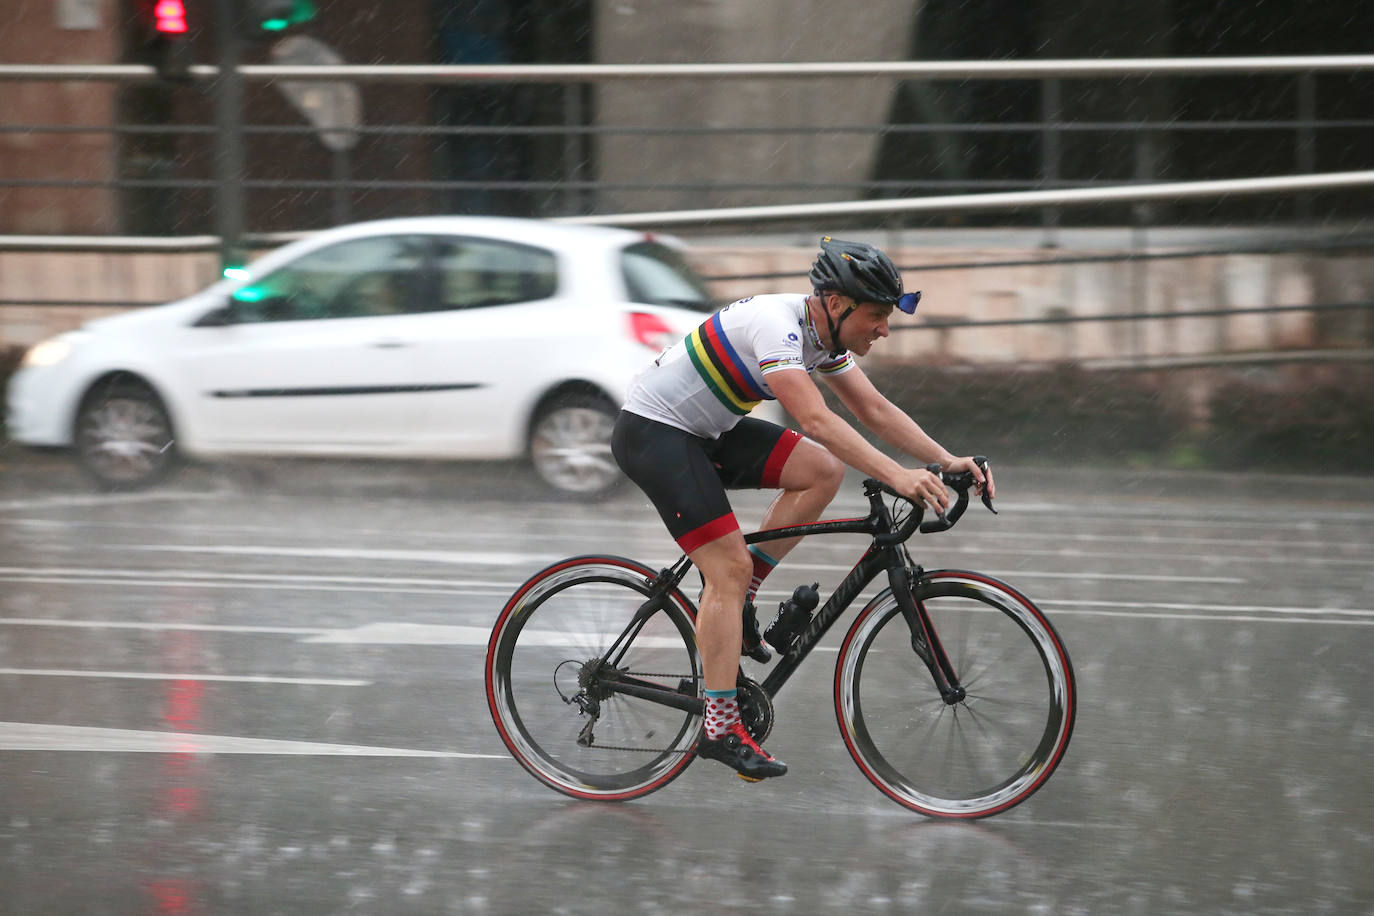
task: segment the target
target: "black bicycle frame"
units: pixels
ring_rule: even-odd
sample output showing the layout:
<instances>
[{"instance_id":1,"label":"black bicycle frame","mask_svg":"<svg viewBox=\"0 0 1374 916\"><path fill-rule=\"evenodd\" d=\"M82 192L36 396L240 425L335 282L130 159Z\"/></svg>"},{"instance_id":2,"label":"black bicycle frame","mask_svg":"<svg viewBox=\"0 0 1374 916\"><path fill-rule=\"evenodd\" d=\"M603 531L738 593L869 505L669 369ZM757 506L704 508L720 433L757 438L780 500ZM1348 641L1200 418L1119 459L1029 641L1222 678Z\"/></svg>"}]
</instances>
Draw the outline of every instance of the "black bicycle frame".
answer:
<instances>
[{"instance_id":1,"label":"black bicycle frame","mask_svg":"<svg viewBox=\"0 0 1374 916\"><path fill-rule=\"evenodd\" d=\"M898 546L875 544L869 547L853 568L837 586L822 606L814 613L810 622L798 636L792 649L780 657L761 685L770 698L775 697L807 656L872 580L886 569L894 593L900 594L905 586L909 588L905 559ZM793 537L799 534L834 533L876 533L872 528L873 516L862 519L829 521L778 529L770 529L746 535L746 543L757 543Z\"/></svg>"},{"instance_id":2,"label":"black bicycle frame","mask_svg":"<svg viewBox=\"0 0 1374 916\"><path fill-rule=\"evenodd\" d=\"M873 536L873 542L812 618L790 651L780 657L760 686L773 699L803 661L870 582L885 570L902 614L911 629L913 651L924 661L947 704L962 701L965 692L922 606L912 598L912 586L924 572L918 567L909 567L902 546L906 538L895 534L891 514L878 490L869 490L870 514L860 518L828 520L753 532L743 538L750 544L818 534L856 533ZM668 593L679 585L693 564L685 555L670 568L662 570L650 585L651 595L607 654L602 674L610 674L610 690L700 714L704 712L704 701L618 672L615 665L645 620L662 606ZM957 506L931 530L940 530L953 524L962 513L967 497L965 490Z\"/></svg>"}]
</instances>

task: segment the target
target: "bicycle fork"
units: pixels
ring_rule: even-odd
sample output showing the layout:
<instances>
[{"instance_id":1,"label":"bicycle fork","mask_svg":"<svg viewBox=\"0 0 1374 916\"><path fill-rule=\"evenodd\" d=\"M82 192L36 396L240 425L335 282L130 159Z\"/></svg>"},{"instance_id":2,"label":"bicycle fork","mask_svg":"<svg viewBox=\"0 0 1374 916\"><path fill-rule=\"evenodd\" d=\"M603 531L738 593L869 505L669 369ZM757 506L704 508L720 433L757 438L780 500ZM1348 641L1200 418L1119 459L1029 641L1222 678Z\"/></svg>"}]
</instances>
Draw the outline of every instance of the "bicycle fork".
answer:
<instances>
[{"instance_id":1,"label":"bicycle fork","mask_svg":"<svg viewBox=\"0 0 1374 916\"><path fill-rule=\"evenodd\" d=\"M900 610L910 629L912 649L927 667L946 705L954 705L966 699L967 694L941 642L923 602L914 598L914 588L925 573L921 567L904 566L898 569L889 568L889 580Z\"/></svg>"}]
</instances>

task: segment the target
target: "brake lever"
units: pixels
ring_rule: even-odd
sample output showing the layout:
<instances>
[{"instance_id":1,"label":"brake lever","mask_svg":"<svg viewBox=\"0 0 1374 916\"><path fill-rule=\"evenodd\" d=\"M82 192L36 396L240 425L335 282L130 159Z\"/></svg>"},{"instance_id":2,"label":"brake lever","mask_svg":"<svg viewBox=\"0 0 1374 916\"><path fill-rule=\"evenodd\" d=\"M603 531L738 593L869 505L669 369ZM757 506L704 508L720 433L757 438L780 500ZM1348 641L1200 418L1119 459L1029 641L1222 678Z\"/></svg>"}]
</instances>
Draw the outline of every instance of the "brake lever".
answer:
<instances>
[{"instance_id":1,"label":"brake lever","mask_svg":"<svg viewBox=\"0 0 1374 916\"><path fill-rule=\"evenodd\" d=\"M925 466L925 470L933 474L945 484L949 483L940 464L936 463L930 463ZM946 515L944 509L937 505L933 507L938 520L942 522L946 521Z\"/></svg>"},{"instance_id":2,"label":"brake lever","mask_svg":"<svg viewBox=\"0 0 1374 916\"><path fill-rule=\"evenodd\" d=\"M999 514L993 505L992 498L988 493L986 485L984 485L980 494L981 500L985 507L995 515ZM983 472L986 476L989 466L989 460L984 456L978 456L974 456L973 461Z\"/></svg>"}]
</instances>

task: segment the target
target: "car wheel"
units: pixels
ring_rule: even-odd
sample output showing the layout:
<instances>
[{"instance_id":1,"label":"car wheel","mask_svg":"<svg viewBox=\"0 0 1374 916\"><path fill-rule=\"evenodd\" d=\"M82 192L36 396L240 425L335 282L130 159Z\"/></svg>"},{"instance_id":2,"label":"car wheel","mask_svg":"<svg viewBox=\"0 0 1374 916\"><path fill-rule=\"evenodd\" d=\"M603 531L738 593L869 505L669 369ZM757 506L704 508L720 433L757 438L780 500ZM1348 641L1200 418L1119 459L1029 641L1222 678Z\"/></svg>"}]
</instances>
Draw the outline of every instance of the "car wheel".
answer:
<instances>
[{"instance_id":1,"label":"car wheel","mask_svg":"<svg viewBox=\"0 0 1374 916\"><path fill-rule=\"evenodd\" d=\"M529 453L538 477L557 494L579 498L593 498L614 489L624 478L613 458L610 444L617 411L608 401L591 395L562 395L541 409L532 425L529 443Z\"/></svg>"},{"instance_id":2,"label":"car wheel","mask_svg":"<svg viewBox=\"0 0 1374 916\"><path fill-rule=\"evenodd\" d=\"M78 411L75 440L77 456L83 469L104 489L132 489L147 486L162 478L175 463L174 439L168 414L156 394L144 384L126 381L97 384L89 393Z\"/></svg>"}]
</instances>

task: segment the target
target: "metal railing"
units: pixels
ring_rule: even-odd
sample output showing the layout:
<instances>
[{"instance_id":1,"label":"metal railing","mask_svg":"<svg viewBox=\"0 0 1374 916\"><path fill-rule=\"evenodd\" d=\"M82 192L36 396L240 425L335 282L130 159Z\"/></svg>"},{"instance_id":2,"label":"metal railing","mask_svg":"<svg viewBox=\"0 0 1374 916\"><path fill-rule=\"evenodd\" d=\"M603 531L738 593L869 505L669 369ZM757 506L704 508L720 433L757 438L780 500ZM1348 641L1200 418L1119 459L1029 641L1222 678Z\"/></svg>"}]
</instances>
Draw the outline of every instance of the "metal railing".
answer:
<instances>
[{"instance_id":1,"label":"metal railing","mask_svg":"<svg viewBox=\"0 0 1374 916\"><path fill-rule=\"evenodd\" d=\"M0 189L106 190L213 194L214 233L230 245L264 227L243 224L257 215L243 203L247 194L287 207L292 195L327 194L331 204L311 211L315 221L288 227L298 231L378 215L377 192L413 195L418 207L444 193L521 194L536 214L587 222L670 226L846 217L892 220L932 213L1035 210L1051 225L1062 208L1278 194L1309 200L1312 193L1368 184L1369 171L1319 171L1326 136L1339 136L1341 147L1374 147L1374 118L1319 116L1326 98L1321 81L1374 72L1374 55L1272 57L759 64L281 66L191 67L190 87L211 94L218 108L214 124L0 124L0 134L102 134L115 138L155 135L199 148L202 171L165 164L168 174L80 179L0 172ZM447 125L375 122L344 127L360 141L429 143L504 138L557 144L553 174L487 178L431 169L423 176L382 179L359 171L362 152L336 149L308 174L266 176L244 169L245 149L321 133L320 125L244 123L241 84L282 84L445 87L546 86L563 95L546 122ZM1039 83L1039 118L1019 121L840 124L619 123L589 116L581 92L591 85L760 80L864 80L916 83L1011 81ZM961 137L1020 134L1034 141L1035 163L1021 174L906 179L874 172L859 178L789 174L764 178L722 174L707 181L676 174L650 181L630 175L598 174L586 162L590 140L656 136L702 136L740 144L755 136L850 135L872 141L906 135ZM1212 77L1282 77L1293 107L1288 117L1183 119L1168 109L1145 117L1075 118L1064 87L1104 80L1171 80ZM1259 132L1290 149L1284 175L1161 183L1149 167L1153 149L1179 136L1202 131L1233 137ZM633 215L596 206L607 194L692 195L707 192L756 192L800 198L799 203L746 208L650 209ZM1138 164L1129 178L1067 175L1065 143L1084 134L1130 137ZM0 65L0 81L80 81L129 86L155 81L156 71L144 65L8 65ZM985 191L920 198L921 191ZM1138 205L1130 217L1148 222L1151 215ZM833 201L837 189L848 191L853 202Z\"/></svg>"}]
</instances>

